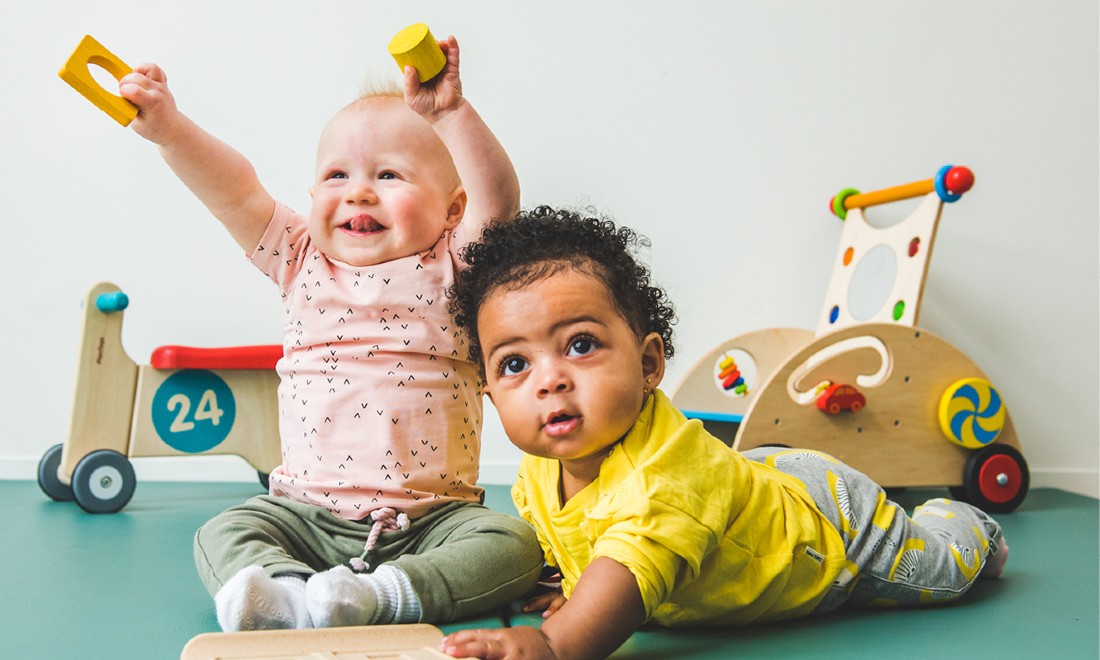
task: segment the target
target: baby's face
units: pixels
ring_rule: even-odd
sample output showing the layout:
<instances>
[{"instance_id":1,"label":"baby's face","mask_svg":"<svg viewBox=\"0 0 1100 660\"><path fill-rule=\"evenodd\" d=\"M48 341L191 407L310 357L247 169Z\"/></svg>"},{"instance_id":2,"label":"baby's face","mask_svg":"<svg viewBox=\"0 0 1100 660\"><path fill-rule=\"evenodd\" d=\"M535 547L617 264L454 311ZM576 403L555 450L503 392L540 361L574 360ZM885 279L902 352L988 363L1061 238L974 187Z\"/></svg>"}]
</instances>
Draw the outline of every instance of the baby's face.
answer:
<instances>
[{"instance_id":1,"label":"baby's face","mask_svg":"<svg viewBox=\"0 0 1100 660\"><path fill-rule=\"evenodd\" d=\"M614 304L606 286L592 275L568 268L516 290L498 289L489 295L478 313L479 342L483 351L488 392L510 440L528 454L559 459L572 474L591 474L602 462L610 448L633 426L645 400L644 388L655 388L663 374L664 356L662 339L655 332L640 340Z\"/></svg>"},{"instance_id":2,"label":"baby's face","mask_svg":"<svg viewBox=\"0 0 1100 660\"><path fill-rule=\"evenodd\" d=\"M447 229L453 228L461 219L466 199L449 153L429 124L406 106L400 97L379 97L362 101L341 111L330 122L323 133L318 150L309 232L320 251L330 258L354 266L368 266L415 254L429 249Z\"/></svg>"}]
</instances>

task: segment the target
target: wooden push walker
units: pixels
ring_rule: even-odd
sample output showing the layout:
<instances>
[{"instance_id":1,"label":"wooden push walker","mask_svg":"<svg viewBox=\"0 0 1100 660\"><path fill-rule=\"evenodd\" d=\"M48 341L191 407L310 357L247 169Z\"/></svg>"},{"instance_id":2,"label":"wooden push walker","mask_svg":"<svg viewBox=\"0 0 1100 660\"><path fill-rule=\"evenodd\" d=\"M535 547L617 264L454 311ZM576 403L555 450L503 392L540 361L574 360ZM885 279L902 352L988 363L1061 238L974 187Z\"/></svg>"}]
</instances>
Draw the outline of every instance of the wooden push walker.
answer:
<instances>
[{"instance_id":1,"label":"wooden push walker","mask_svg":"<svg viewBox=\"0 0 1100 660\"><path fill-rule=\"evenodd\" d=\"M1030 474L1002 396L973 362L949 343L916 325L925 278L943 203L955 202L973 185L973 174L965 167L945 166L931 179L864 194L848 188L832 199L829 209L845 223L817 331L777 328L754 331L732 338L705 354L676 386L671 401L689 417L701 419L717 436L731 438L734 449L745 450L763 446L797 447L825 452L861 471L886 488L948 486L953 496L991 512L1014 511L1027 495ZM887 228L873 227L864 217L863 208L916 197L924 197L907 219Z\"/></svg>"},{"instance_id":2,"label":"wooden push walker","mask_svg":"<svg viewBox=\"0 0 1100 660\"><path fill-rule=\"evenodd\" d=\"M165 345L154 351L149 365L139 365L129 358L121 344L122 315L130 300L115 284L99 283L90 290L84 303L84 323L68 439L46 450L38 465L38 484L54 501L74 500L89 513L113 513L126 506L137 484L130 457L238 454L257 470L260 482L266 487L268 475L280 462L277 402L278 376L273 367L282 354L281 345L204 349Z\"/></svg>"}]
</instances>

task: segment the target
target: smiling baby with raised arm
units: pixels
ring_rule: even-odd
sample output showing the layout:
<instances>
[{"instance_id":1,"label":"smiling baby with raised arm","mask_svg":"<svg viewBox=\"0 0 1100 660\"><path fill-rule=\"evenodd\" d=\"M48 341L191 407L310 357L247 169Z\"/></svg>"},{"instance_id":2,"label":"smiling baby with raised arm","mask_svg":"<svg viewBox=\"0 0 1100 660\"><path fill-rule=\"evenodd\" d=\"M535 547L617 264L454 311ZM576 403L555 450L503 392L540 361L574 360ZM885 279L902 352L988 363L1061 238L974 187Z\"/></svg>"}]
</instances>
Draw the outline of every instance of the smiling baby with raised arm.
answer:
<instances>
[{"instance_id":1,"label":"smiling baby with raised arm","mask_svg":"<svg viewBox=\"0 0 1100 660\"><path fill-rule=\"evenodd\" d=\"M196 533L194 548L199 575L214 598L218 622L225 631L417 622L443 622L479 613L521 597L536 583L542 558L530 527L515 517L487 510L478 484L482 411L480 377L462 334L452 325L444 295L461 266L456 252L492 218L508 218L518 209L518 182L508 155L461 92L458 43L453 37L439 42L447 60L442 74L422 85L412 66L404 69L403 88L358 99L334 115L320 138L309 216L298 214L273 200L244 156L208 134L178 110L161 68L146 63L120 80L120 94L140 108L133 130L156 144L170 168L225 226L253 263L279 286L284 308L284 354L278 365L282 464L270 474L270 492L219 514Z\"/></svg>"}]
</instances>

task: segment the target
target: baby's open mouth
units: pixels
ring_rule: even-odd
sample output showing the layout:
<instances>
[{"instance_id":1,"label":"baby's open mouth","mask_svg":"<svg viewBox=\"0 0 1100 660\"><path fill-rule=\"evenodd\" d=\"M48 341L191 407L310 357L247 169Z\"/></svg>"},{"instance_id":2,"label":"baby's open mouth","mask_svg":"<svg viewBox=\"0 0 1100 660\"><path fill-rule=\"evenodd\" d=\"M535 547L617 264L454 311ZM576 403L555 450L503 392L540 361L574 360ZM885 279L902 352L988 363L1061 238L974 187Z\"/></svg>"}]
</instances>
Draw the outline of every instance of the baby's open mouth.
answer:
<instances>
[{"instance_id":1,"label":"baby's open mouth","mask_svg":"<svg viewBox=\"0 0 1100 660\"><path fill-rule=\"evenodd\" d=\"M556 412L548 418L543 427L544 432L553 437L564 436L571 433L579 428L582 420L581 416L563 412Z\"/></svg>"},{"instance_id":2,"label":"baby's open mouth","mask_svg":"<svg viewBox=\"0 0 1100 660\"><path fill-rule=\"evenodd\" d=\"M364 234L373 233L381 231L385 228L369 215L362 214L349 219L342 227L344 231L353 233Z\"/></svg>"}]
</instances>

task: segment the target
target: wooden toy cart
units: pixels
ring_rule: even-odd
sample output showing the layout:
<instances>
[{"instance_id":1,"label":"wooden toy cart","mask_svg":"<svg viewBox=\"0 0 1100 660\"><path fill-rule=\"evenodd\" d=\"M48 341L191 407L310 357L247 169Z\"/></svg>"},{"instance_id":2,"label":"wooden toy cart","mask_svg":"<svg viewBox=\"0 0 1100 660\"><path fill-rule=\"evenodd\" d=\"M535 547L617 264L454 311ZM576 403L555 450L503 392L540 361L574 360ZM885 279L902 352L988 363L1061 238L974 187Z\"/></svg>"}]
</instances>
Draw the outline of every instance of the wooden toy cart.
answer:
<instances>
[{"instance_id":1,"label":"wooden toy cart","mask_svg":"<svg viewBox=\"0 0 1100 660\"><path fill-rule=\"evenodd\" d=\"M831 210L845 222L824 306L816 331L782 328L754 331L730 339L705 354L676 386L671 401L688 416L700 419L719 437L732 438L733 447L741 451L766 445L821 450L860 470L886 488L947 486L954 496L990 512L1014 511L1028 494L1029 474L1012 421L1000 394L971 360L943 339L916 325L925 277L943 204L958 200L974 181L967 168L944 166L934 178L866 194L848 188L831 200ZM872 227L863 216L864 207L916 197L923 198L908 218L887 228Z\"/></svg>"},{"instance_id":2,"label":"wooden toy cart","mask_svg":"<svg viewBox=\"0 0 1100 660\"><path fill-rule=\"evenodd\" d=\"M280 462L277 403L278 377L273 367L283 353L280 345L207 349L167 346L155 350L149 365L138 365L127 356L121 344L122 313L129 303L128 297L113 284L99 283L90 290L84 303L84 321L69 435L65 442L49 448L38 463L38 484L55 501L75 500L88 513L114 513L128 504L137 483L129 458L224 454L238 454L257 470L261 482L266 488L267 476Z\"/></svg>"}]
</instances>

